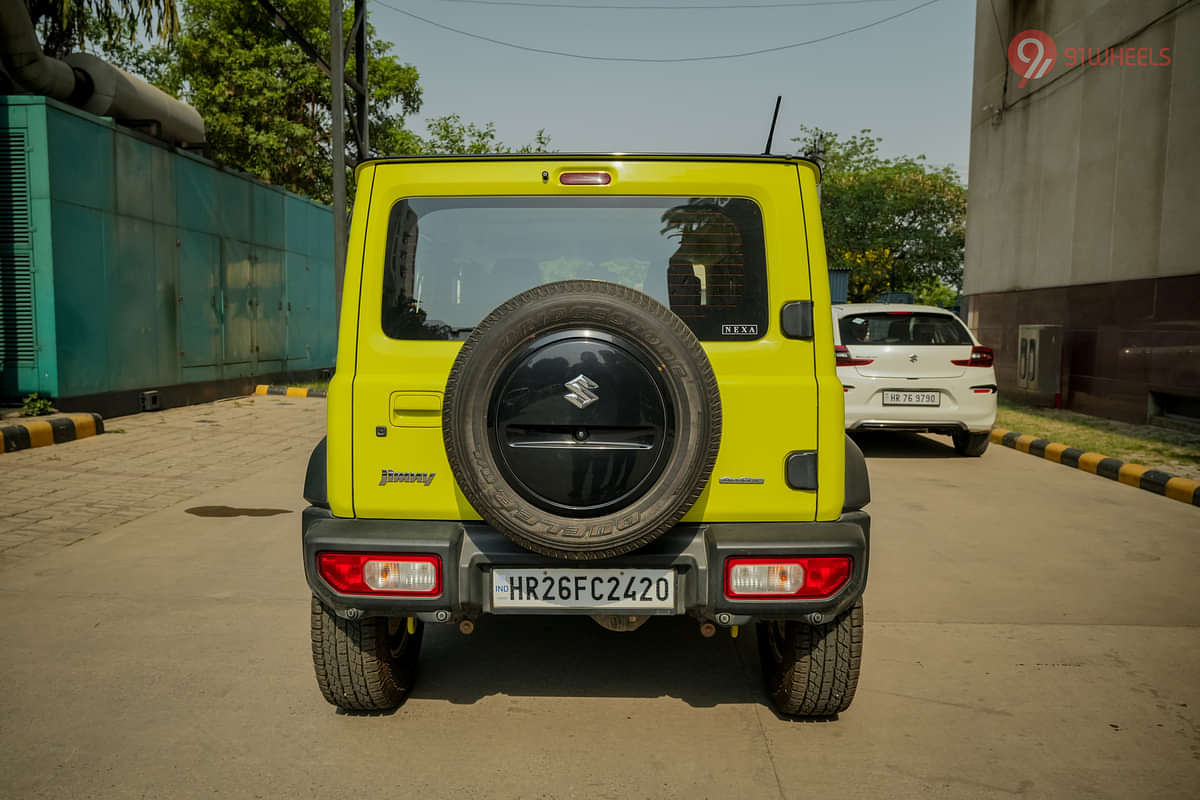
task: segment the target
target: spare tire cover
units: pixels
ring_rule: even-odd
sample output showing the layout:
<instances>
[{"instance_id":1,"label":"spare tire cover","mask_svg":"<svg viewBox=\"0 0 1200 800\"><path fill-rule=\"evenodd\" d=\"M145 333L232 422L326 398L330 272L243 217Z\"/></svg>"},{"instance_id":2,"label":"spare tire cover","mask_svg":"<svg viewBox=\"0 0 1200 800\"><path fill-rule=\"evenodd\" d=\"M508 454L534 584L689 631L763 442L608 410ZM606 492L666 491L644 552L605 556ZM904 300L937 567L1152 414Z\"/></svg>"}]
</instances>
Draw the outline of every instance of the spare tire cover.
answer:
<instances>
[{"instance_id":1,"label":"spare tire cover","mask_svg":"<svg viewBox=\"0 0 1200 800\"><path fill-rule=\"evenodd\" d=\"M477 326L461 348L446 383L442 433L450 466L466 498L485 521L525 548L563 559L599 559L626 553L653 541L676 523L696 501L710 477L720 444L721 404L715 374L700 343L679 317L650 297L618 284L577 280L547 284L524 292L501 305Z\"/></svg>"}]
</instances>

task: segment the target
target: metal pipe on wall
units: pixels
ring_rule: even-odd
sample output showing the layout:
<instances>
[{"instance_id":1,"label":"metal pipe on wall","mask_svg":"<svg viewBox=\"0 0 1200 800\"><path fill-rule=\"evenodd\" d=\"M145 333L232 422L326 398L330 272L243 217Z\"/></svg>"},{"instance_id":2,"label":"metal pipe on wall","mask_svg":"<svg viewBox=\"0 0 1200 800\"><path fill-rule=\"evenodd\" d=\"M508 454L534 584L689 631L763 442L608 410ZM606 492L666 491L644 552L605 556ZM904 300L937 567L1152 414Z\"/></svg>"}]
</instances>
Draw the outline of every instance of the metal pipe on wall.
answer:
<instances>
[{"instance_id":1,"label":"metal pipe on wall","mask_svg":"<svg viewBox=\"0 0 1200 800\"><path fill-rule=\"evenodd\" d=\"M121 122L158 123L160 137L174 143L201 144L206 140L203 120L196 110L143 80L121 70L90 54L75 53L62 60L47 57L42 50L31 20L23 4L12 0L0 1L0 58L13 80L28 91L71 104L98 115L110 116Z\"/></svg>"},{"instance_id":2,"label":"metal pipe on wall","mask_svg":"<svg viewBox=\"0 0 1200 800\"><path fill-rule=\"evenodd\" d=\"M0 3L0 56L8 73L17 83L31 92L51 97L61 101L68 101L76 91L77 77L69 65L61 61L45 56L38 40L30 18L23 4L14 0Z\"/></svg>"},{"instance_id":3,"label":"metal pipe on wall","mask_svg":"<svg viewBox=\"0 0 1200 800\"><path fill-rule=\"evenodd\" d=\"M160 138L179 143L199 144L205 142L205 127L202 117L194 108L177 100L156 87L88 53L73 53L64 59L67 64L86 73L91 80L93 90L86 100L76 104L87 111L102 116L110 116L123 121L152 121L158 123Z\"/></svg>"}]
</instances>

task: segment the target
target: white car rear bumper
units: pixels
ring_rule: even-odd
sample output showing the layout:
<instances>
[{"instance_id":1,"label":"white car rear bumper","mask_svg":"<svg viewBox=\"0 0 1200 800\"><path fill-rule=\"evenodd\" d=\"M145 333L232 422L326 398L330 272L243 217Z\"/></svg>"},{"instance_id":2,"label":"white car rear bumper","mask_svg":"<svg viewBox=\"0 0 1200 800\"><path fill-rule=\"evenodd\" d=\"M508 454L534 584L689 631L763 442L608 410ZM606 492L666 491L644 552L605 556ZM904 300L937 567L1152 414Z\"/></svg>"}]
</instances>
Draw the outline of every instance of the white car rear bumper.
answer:
<instances>
[{"instance_id":1,"label":"white car rear bumper","mask_svg":"<svg viewBox=\"0 0 1200 800\"><path fill-rule=\"evenodd\" d=\"M925 430L948 433L957 430L984 432L991 430L996 414L995 374L991 369L982 369L960 378L946 379L930 378L908 379L864 377L851 368L838 368L839 377L845 388L845 420L847 430L878 429ZM884 390L912 392L938 392L940 402L939 406L884 405ZM992 387L989 393L976 393L975 388Z\"/></svg>"}]
</instances>

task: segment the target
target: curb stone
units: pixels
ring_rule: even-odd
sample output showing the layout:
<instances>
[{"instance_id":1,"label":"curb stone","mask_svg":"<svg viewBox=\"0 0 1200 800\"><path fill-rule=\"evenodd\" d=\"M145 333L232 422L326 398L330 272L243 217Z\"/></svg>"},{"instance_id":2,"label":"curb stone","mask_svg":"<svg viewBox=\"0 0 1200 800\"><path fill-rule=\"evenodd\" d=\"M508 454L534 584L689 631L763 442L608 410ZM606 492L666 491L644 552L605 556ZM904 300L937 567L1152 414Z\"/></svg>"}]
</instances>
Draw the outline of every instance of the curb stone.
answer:
<instances>
[{"instance_id":1,"label":"curb stone","mask_svg":"<svg viewBox=\"0 0 1200 800\"><path fill-rule=\"evenodd\" d=\"M59 444L104 433L103 417L95 413L69 413L41 417L19 418L7 421L0 425L0 454L37 447Z\"/></svg>"},{"instance_id":2,"label":"curb stone","mask_svg":"<svg viewBox=\"0 0 1200 800\"><path fill-rule=\"evenodd\" d=\"M1023 452L1075 468L1195 506L1200 506L1200 481L1173 475L1138 464L1129 463L1097 453L1084 451L1059 443L999 428L992 428L989 441Z\"/></svg>"},{"instance_id":3,"label":"curb stone","mask_svg":"<svg viewBox=\"0 0 1200 800\"><path fill-rule=\"evenodd\" d=\"M284 386L264 385L257 385L254 394L259 395L272 395L294 397L326 397L327 392L323 389L314 389Z\"/></svg>"}]
</instances>

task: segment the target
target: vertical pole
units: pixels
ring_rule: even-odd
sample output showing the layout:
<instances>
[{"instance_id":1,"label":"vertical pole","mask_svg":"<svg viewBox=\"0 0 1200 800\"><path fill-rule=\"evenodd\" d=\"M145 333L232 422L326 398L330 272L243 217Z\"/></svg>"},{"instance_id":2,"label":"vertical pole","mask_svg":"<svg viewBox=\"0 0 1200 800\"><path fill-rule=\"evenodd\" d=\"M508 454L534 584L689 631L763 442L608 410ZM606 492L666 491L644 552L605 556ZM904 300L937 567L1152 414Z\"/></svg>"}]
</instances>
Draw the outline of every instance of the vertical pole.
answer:
<instances>
[{"instance_id":1,"label":"vertical pole","mask_svg":"<svg viewBox=\"0 0 1200 800\"><path fill-rule=\"evenodd\" d=\"M345 267L347 239L344 96L344 77L345 59L343 53L343 0L330 0L330 23L331 45L330 65L332 84L331 110L332 114L331 133L333 200L335 307L339 320Z\"/></svg>"},{"instance_id":2,"label":"vertical pole","mask_svg":"<svg viewBox=\"0 0 1200 800\"><path fill-rule=\"evenodd\" d=\"M370 157L369 131L368 40L366 13L366 0L354 0L356 33L355 46L356 79L363 92L360 94L356 92L355 107L359 137L358 161L362 161Z\"/></svg>"}]
</instances>

